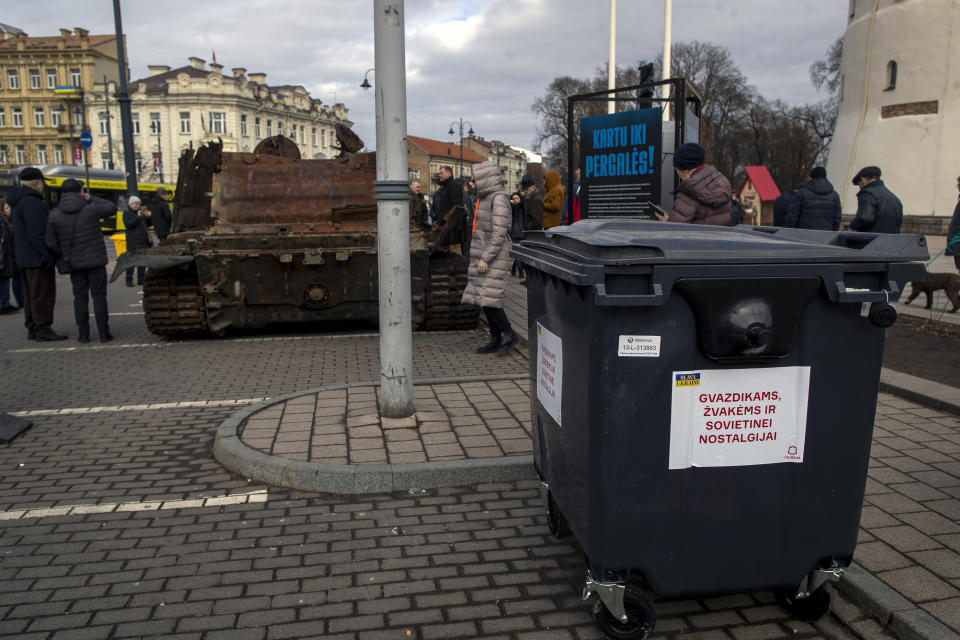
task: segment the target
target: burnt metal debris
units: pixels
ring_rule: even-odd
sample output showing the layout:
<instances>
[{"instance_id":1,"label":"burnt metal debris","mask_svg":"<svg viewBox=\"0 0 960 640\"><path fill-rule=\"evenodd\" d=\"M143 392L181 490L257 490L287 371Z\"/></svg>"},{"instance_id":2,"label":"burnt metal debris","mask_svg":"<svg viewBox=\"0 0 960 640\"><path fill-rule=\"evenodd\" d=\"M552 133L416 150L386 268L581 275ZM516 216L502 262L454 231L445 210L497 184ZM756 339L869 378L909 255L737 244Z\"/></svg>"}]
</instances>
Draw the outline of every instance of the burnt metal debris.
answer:
<instances>
[{"instance_id":1,"label":"burnt metal debris","mask_svg":"<svg viewBox=\"0 0 960 640\"><path fill-rule=\"evenodd\" d=\"M119 256L112 280L127 268L140 265L147 267L143 301L146 324L152 332L163 336L222 335L228 328L261 328L280 323L317 323L353 320L378 322L377 208L373 190L376 173L376 153L356 153L364 144L348 129L338 129L341 154L335 159L302 159L294 143L281 135L262 140L252 152L224 152L220 141L182 152L176 193L173 232L160 246ZM410 220L412 317L415 328L437 330L474 328L478 319L478 308L460 304L468 261L458 250L467 233L465 209L456 206L445 217L444 224L425 228Z\"/></svg>"}]
</instances>

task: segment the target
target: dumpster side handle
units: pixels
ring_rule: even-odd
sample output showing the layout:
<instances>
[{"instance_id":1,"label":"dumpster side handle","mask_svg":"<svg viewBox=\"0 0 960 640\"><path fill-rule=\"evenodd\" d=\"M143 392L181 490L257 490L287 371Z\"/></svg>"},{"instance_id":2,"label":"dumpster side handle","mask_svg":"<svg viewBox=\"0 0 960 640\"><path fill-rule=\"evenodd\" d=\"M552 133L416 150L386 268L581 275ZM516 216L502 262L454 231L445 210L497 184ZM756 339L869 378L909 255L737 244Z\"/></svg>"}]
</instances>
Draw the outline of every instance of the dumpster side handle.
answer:
<instances>
[{"instance_id":1,"label":"dumpster side handle","mask_svg":"<svg viewBox=\"0 0 960 640\"><path fill-rule=\"evenodd\" d=\"M889 303L891 299L896 300L900 297L901 291L897 282L888 280L889 289L885 288L881 290L872 290L856 288L847 288L843 281L836 282L837 296L837 301L841 303L884 302Z\"/></svg>"},{"instance_id":2,"label":"dumpster side handle","mask_svg":"<svg viewBox=\"0 0 960 640\"><path fill-rule=\"evenodd\" d=\"M651 306L662 305L665 300L662 283L656 282L652 284L653 294L608 294L604 283L595 284L596 300L598 306Z\"/></svg>"}]
</instances>

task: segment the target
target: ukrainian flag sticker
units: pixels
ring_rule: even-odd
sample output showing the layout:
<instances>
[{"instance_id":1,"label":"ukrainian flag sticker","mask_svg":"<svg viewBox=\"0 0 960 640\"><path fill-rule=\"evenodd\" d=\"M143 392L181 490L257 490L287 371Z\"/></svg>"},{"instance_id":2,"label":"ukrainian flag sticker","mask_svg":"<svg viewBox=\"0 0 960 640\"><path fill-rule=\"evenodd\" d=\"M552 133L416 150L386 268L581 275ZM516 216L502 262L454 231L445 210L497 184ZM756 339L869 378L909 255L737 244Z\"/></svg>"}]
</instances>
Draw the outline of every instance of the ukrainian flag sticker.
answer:
<instances>
[{"instance_id":1,"label":"ukrainian flag sticker","mask_svg":"<svg viewBox=\"0 0 960 640\"><path fill-rule=\"evenodd\" d=\"M699 373L675 373L675 387L686 387L699 386L700 382L701 374Z\"/></svg>"}]
</instances>

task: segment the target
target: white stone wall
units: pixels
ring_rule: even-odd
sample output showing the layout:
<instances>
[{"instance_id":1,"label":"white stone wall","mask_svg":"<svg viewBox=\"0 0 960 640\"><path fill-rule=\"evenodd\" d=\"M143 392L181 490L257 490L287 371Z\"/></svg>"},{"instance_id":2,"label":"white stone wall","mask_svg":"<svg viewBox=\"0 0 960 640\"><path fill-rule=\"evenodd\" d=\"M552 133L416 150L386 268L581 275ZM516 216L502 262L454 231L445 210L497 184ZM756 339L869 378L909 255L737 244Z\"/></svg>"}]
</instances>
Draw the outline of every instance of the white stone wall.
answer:
<instances>
[{"instance_id":1,"label":"white stone wall","mask_svg":"<svg viewBox=\"0 0 960 640\"><path fill-rule=\"evenodd\" d=\"M960 173L960 3L956 0L880 0L878 9L874 13L875 0L851 0L851 14L844 38L840 111L828 162L828 176L842 196L844 213L855 213L857 188L851 184L852 177L862 166L875 165L882 169L884 182L902 200L906 215L950 216L957 202L956 178ZM937 113L883 118L881 114L882 107L937 101ZM896 87L889 90L888 65L891 60L897 63Z\"/></svg>"}]
</instances>

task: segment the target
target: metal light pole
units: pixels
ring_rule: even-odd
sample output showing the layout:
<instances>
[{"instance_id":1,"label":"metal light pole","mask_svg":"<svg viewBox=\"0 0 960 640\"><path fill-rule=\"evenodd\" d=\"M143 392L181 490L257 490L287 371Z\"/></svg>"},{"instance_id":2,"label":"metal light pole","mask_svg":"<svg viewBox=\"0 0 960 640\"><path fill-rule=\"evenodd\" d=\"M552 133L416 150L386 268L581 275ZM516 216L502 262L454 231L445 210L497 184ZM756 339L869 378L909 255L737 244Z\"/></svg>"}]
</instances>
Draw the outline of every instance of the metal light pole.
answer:
<instances>
[{"instance_id":1,"label":"metal light pole","mask_svg":"<svg viewBox=\"0 0 960 640\"><path fill-rule=\"evenodd\" d=\"M662 79L665 81L669 79L671 74L671 41L672 19L672 0L664 0L664 31ZM669 102L664 103L663 114L663 122L669 121ZM669 85L664 84L662 90L664 94L668 91ZM666 95L662 95L663 99L670 97Z\"/></svg>"},{"instance_id":2,"label":"metal light pole","mask_svg":"<svg viewBox=\"0 0 960 640\"><path fill-rule=\"evenodd\" d=\"M133 139L130 99L127 93L127 72L122 27L120 0L113 0L119 71L119 84L116 96L120 107L125 171L128 196L137 194L137 177L135 155L135 149Z\"/></svg>"},{"instance_id":3,"label":"metal light pole","mask_svg":"<svg viewBox=\"0 0 960 640\"><path fill-rule=\"evenodd\" d=\"M109 89L106 75L104 75L103 83L104 87L106 122L106 130L108 142L108 150L109 154L108 169L113 170L114 166L112 143L111 123L112 117L109 110Z\"/></svg>"},{"instance_id":4,"label":"metal light pole","mask_svg":"<svg viewBox=\"0 0 960 640\"><path fill-rule=\"evenodd\" d=\"M460 116L459 120L451 123L448 135L455 135L454 128L453 130L454 125L458 125L459 137L459 145L460 149L458 167L458 178L462 178L462 166L464 130L464 124L469 125L468 135L473 136L475 132L472 127L472 123L465 121Z\"/></svg>"},{"instance_id":5,"label":"metal light pole","mask_svg":"<svg viewBox=\"0 0 960 640\"><path fill-rule=\"evenodd\" d=\"M81 143L85 172L85 183L87 193L90 193L89 158L88 153L89 149ZM80 103L78 109L80 116L80 124L81 136L85 130L86 132L85 112L83 105L83 99L84 93L82 88L77 87Z\"/></svg>"},{"instance_id":6,"label":"metal light pole","mask_svg":"<svg viewBox=\"0 0 960 640\"><path fill-rule=\"evenodd\" d=\"M375 68L379 71L375 89L377 145L376 149L377 177L374 188L378 211L377 224L377 247L379 283L379 322L381 378L381 416L393 418L404 418L413 415L411 287L409 211L410 190L408 184L404 21L404 5L402 0L374 0Z\"/></svg>"},{"instance_id":7,"label":"metal light pole","mask_svg":"<svg viewBox=\"0 0 960 640\"><path fill-rule=\"evenodd\" d=\"M608 81L608 90L613 91L616 86L616 64L615 60L616 42L616 0L610 0L609 41ZM616 101L612 99L607 102L607 113L611 114L616 112Z\"/></svg>"},{"instance_id":8,"label":"metal light pole","mask_svg":"<svg viewBox=\"0 0 960 640\"><path fill-rule=\"evenodd\" d=\"M156 128L158 149L157 164L157 168L159 176L159 182L163 184L163 169L162 158L161 135L161 126L159 118L156 122Z\"/></svg>"}]
</instances>

